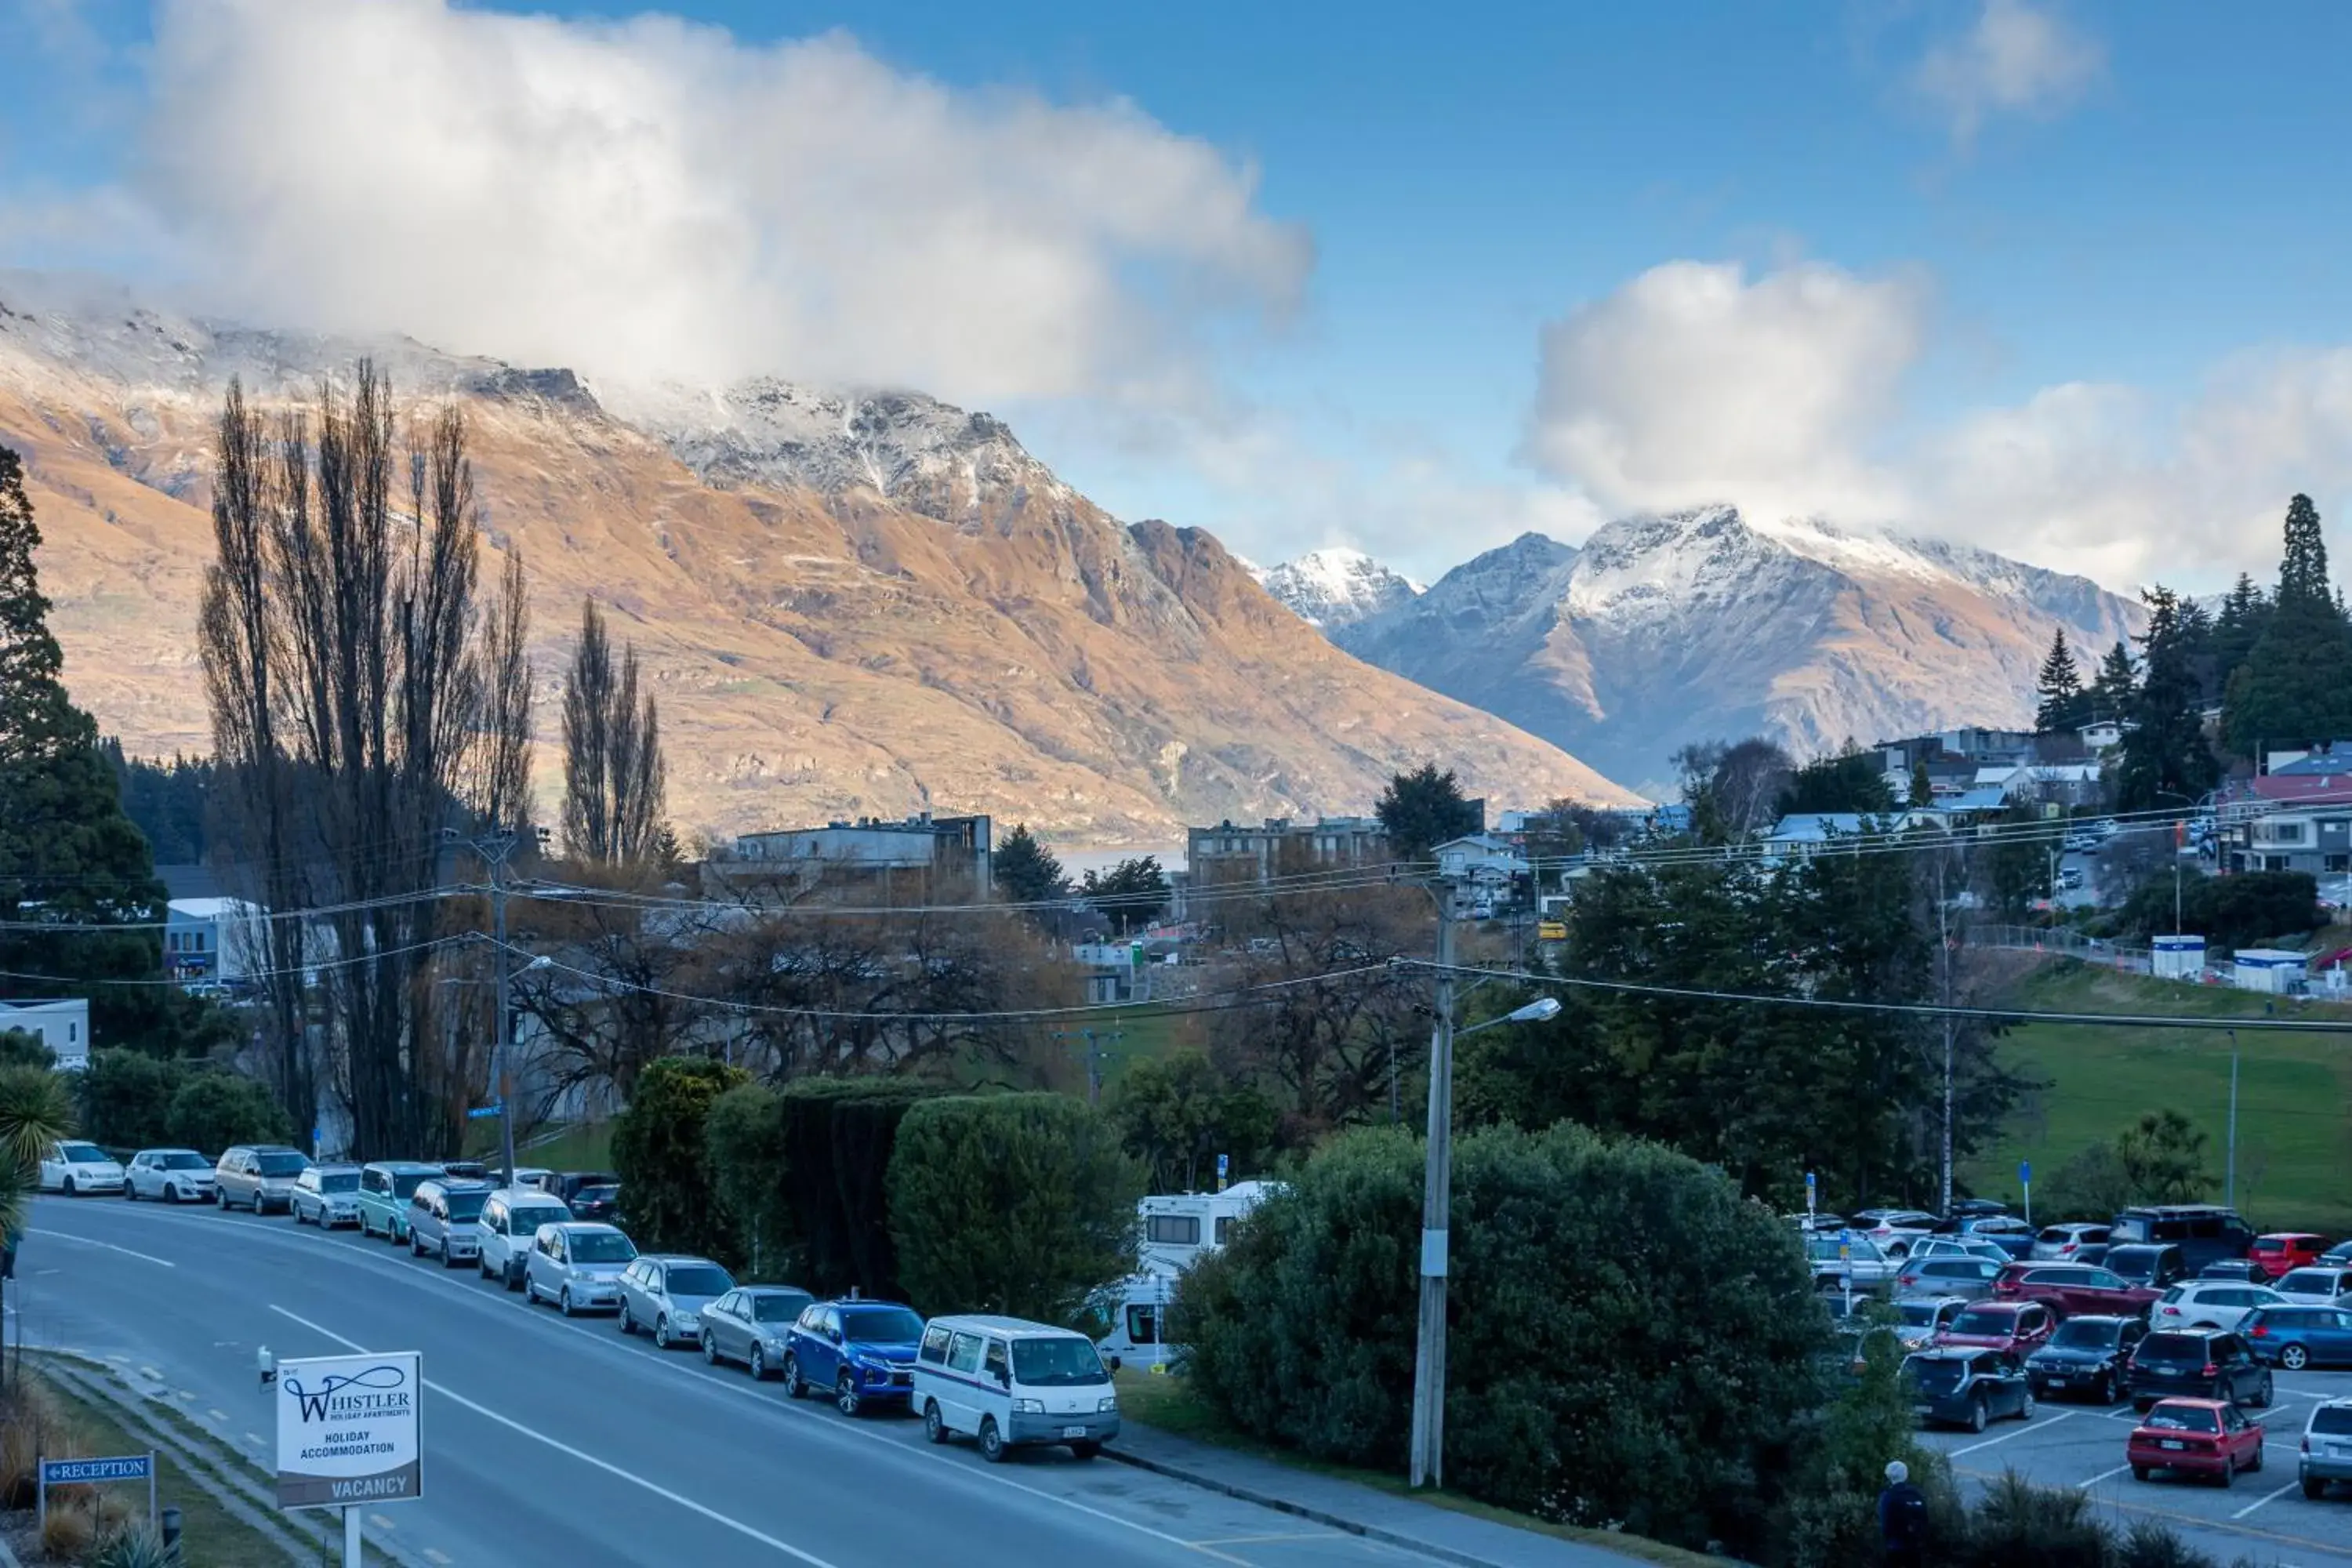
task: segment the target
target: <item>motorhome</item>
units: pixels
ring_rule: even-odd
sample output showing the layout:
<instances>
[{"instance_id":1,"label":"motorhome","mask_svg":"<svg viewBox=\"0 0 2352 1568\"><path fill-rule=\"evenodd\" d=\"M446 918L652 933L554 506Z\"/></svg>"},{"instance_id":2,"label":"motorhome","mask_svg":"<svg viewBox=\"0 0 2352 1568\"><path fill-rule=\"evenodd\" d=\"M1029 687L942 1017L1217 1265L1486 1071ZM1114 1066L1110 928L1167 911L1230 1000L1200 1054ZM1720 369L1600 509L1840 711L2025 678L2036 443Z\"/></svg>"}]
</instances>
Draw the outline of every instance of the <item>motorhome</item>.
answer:
<instances>
[{"instance_id":1,"label":"motorhome","mask_svg":"<svg viewBox=\"0 0 2352 1568\"><path fill-rule=\"evenodd\" d=\"M1221 1193L1150 1195L1141 1198L1139 1207L1142 1226L1140 1259L1144 1272L1180 1273L1198 1258L1225 1242L1233 1223L1244 1216L1275 1189L1276 1184L1255 1180L1237 1183Z\"/></svg>"}]
</instances>

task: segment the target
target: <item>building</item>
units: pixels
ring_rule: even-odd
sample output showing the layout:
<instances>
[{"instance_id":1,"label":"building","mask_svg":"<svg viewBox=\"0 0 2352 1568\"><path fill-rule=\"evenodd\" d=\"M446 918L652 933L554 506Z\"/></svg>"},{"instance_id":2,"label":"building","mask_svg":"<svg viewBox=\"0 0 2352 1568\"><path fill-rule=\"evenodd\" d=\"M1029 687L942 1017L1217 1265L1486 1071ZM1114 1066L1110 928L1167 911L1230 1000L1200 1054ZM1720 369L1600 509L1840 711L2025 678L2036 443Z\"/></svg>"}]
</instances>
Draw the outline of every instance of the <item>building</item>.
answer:
<instances>
[{"instance_id":1,"label":"building","mask_svg":"<svg viewBox=\"0 0 2352 1568\"><path fill-rule=\"evenodd\" d=\"M1212 827L1192 827L1187 830L1187 868L1192 887L1261 883L1280 876L1339 868L1384 864L1390 858L1386 829L1376 817L1321 817L1310 822L1269 817L1255 827L1238 826L1228 820Z\"/></svg>"},{"instance_id":2,"label":"building","mask_svg":"<svg viewBox=\"0 0 2352 1568\"><path fill-rule=\"evenodd\" d=\"M2221 868L2230 872L2265 870L2309 872L2316 877L2341 876L2352 871L2352 773L2277 772L2245 781L2242 793L2234 795L2218 812L2216 856Z\"/></svg>"},{"instance_id":3,"label":"building","mask_svg":"<svg viewBox=\"0 0 2352 1568\"><path fill-rule=\"evenodd\" d=\"M174 898L168 902L163 961L168 976L191 991L234 987L242 984L256 966L249 962L250 923L261 913L258 905L227 897Z\"/></svg>"},{"instance_id":4,"label":"building","mask_svg":"<svg viewBox=\"0 0 2352 1568\"><path fill-rule=\"evenodd\" d=\"M38 1037L54 1056L60 1069L77 1069L87 1067L90 1050L89 1004L87 998L17 998L0 1000L0 1033L17 1029Z\"/></svg>"},{"instance_id":5,"label":"building","mask_svg":"<svg viewBox=\"0 0 2352 1568\"><path fill-rule=\"evenodd\" d=\"M2283 994L2300 990L2306 979L2309 955L2297 952L2265 949L2240 949L2232 955L2234 984L2241 989Z\"/></svg>"},{"instance_id":6,"label":"building","mask_svg":"<svg viewBox=\"0 0 2352 1568\"><path fill-rule=\"evenodd\" d=\"M938 816L926 812L898 822L871 818L830 823L824 826L741 835L733 843L731 858L738 863L793 871L809 879L829 873L876 876L907 872L964 878L978 891L992 888L992 837L991 818L985 815Z\"/></svg>"},{"instance_id":7,"label":"building","mask_svg":"<svg viewBox=\"0 0 2352 1568\"><path fill-rule=\"evenodd\" d=\"M1467 836L1434 847L1440 877L1485 887L1507 887L1513 879L1530 874L1532 867L1515 846L1502 838L1483 833Z\"/></svg>"}]
</instances>

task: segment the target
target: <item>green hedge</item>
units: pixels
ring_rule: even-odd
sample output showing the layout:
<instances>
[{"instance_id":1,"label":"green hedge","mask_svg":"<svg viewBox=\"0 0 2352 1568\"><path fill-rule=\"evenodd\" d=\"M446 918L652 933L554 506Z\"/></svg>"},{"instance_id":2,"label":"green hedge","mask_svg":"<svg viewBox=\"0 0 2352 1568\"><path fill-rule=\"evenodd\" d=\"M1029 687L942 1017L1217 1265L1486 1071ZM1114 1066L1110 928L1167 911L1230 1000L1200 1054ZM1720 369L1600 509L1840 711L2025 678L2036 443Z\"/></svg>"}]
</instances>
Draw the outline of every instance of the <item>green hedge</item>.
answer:
<instances>
[{"instance_id":1,"label":"green hedge","mask_svg":"<svg viewBox=\"0 0 2352 1568\"><path fill-rule=\"evenodd\" d=\"M779 1096L784 1184L793 1235L802 1251L798 1282L824 1297L857 1292L882 1300L903 1300L898 1260L888 1215L887 1177L902 1122L913 1107L947 1093L938 1085L897 1079L819 1078L793 1082Z\"/></svg>"},{"instance_id":2,"label":"green hedge","mask_svg":"<svg viewBox=\"0 0 2352 1568\"><path fill-rule=\"evenodd\" d=\"M214 1156L231 1144L252 1142L291 1142L296 1129L266 1086L221 1068L128 1049L98 1051L74 1081L73 1090L83 1135L107 1148L127 1151L163 1145L183 1145Z\"/></svg>"},{"instance_id":3,"label":"green hedge","mask_svg":"<svg viewBox=\"0 0 2352 1568\"><path fill-rule=\"evenodd\" d=\"M653 1061L640 1073L628 1109L617 1119L612 1143L614 1172L621 1177L623 1223L641 1250L709 1255L726 1264L740 1263L712 1186L706 1146L706 1121L715 1102L727 1091L748 1081L748 1074L730 1065L710 1058L670 1057Z\"/></svg>"}]
</instances>

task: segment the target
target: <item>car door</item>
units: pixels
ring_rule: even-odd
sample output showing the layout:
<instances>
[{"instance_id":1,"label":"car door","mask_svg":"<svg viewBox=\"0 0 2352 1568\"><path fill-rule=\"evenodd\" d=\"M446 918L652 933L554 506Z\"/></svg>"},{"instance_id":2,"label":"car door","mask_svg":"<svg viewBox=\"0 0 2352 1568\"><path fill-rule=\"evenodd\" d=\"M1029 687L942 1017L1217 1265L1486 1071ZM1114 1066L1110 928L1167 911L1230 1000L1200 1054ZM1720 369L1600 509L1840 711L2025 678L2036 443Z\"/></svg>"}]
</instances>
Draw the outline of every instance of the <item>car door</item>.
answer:
<instances>
[{"instance_id":1,"label":"car door","mask_svg":"<svg viewBox=\"0 0 2352 1568\"><path fill-rule=\"evenodd\" d=\"M2223 1363L2229 1373L2230 1398L2236 1403L2252 1403L2259 1394L2267 1372L2255 1360L2246 1341L2233 1333L2222 1337L2216 1346L2216 1355L2227 1357Z\"/></svg>"},{"instance_id":2,"label":"car door","mask_svg":"<svg viewBox=\"0 0 2352 1568\"><path fill-rule=\"evenodd\" d=\"M2053 1310L2045 1303L2033 1302L2021 1310L2016 1330L2019 1356L2027 1353L2049 1339L2055 1319Z\"/></svg>"},{"instance_id":3,"label":"car door","mask_svg":"<svg viewBox=\"0 0 2352 1568\"><path fill-rule=\"evenodd\" d=\"M1997 1357L1996 1365L2001 1396L1996 1407L2000 1414L2023 1414L2030 1395L2030 1384L2020 1355L2005 1352Z\"/></svg>"},{"instance_id":4,"label":"car door","mask_svg":"<svg viewBox=\"0 0 2352 1568\"><path fill-rule=\"evenodd\" d=\"M2258 1423L2250 1421L2233 1403L2225 1406L2221 1414L2223 1448L2234 1465L2245 1468L2263 1440L2263 1430Z\"/></svg>"},{"instance_id":5,"label":"car door","mask_svg":"<svg viewBox=\"0 0 2352 1568\"><path fill-rule=\"evenodd\" d=\"M823 1373L829 1352L824 1336L825 1308L814 1303L803 1311L795 1324L791 1339L791 1348L799 1375L803 1383L815 1384L822 1381L829 1385L830 1377Z\"/></svg>"},{"instance_id":6,"label":"car door","mask_svg":"<svg viewBox=\"0 0 2352 1568\"><path fill-rule=\"evenodd\" d=\"M2352 1312L2340 1308L2311 1310L2309 1325L2300 1335L2314 1366L2344 1366L2352 1363Z\"/></svg>"}]
</instances>

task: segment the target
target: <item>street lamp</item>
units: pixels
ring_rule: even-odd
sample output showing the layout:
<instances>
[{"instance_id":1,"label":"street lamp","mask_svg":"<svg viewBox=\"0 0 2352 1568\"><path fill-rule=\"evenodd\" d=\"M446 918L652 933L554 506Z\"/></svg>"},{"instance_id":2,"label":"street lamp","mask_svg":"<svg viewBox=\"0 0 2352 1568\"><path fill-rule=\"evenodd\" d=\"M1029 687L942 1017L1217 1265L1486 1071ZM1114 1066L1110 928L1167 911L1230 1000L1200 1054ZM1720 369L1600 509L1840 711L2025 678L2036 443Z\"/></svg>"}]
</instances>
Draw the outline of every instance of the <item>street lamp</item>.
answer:
<instances>
[{"instance_id":1,"label":"street lamp","mask_svg":"<svg viewBox=\"0 0 2352 1568\"><path fill-rule=\"evenodd\" d=\"M1453 1031L1452 1038L1456 1041L1490 1028L1509 1025L1547 1021L1558 1016L1561 1009L1561 1004L1554 997L1545 996L1508 1014L1468 1027Z\"/></svg>"}]
</instances>

